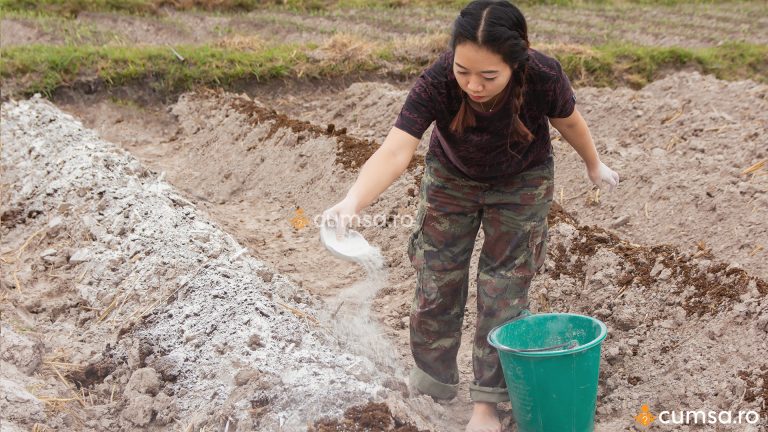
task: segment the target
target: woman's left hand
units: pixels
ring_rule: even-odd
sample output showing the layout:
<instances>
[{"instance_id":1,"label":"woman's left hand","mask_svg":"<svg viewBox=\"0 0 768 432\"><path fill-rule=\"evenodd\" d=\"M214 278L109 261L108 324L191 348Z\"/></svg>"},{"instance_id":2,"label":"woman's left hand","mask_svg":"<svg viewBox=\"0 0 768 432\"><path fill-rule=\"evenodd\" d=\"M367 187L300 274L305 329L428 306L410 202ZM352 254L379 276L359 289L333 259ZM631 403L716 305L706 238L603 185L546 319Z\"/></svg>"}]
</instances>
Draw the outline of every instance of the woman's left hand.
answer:
<instances>
[{"instance_id":1,"label":"woman's left hand","mask_svg":"<svg viewBox=\"0 0 768 432\"><path fill-rule=\"evenodd\" d=\"M618 186L620 178L618 174L602 162L600 162L596 167L587 169L588 176L591 182L602 189L603 185L606 184L610 193Z\"/></svg>"}]
</instances>

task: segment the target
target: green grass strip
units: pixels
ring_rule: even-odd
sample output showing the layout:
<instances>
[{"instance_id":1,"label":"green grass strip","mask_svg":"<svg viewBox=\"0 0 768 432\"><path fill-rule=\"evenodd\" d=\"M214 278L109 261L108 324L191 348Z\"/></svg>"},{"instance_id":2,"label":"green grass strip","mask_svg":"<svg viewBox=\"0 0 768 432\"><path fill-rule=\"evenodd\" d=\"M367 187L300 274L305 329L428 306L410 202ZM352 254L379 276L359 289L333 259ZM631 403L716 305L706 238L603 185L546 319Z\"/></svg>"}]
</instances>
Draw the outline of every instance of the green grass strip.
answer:
<instances>
[{"instance_id":1,"label":"green grass strip","mask_svg":"<svg viewBox=\"0 0 768 432\"><path fill-rule=\"evenodd\" d=\"M629 44L612 44L575 52L566 48L559 52L556 47L551 54L558 58L572 80L590 85L615 87L624 85L634 88L640 88L658 78L661 71L692 68L706 74L713 74L719 79L728 80L751 79L761 82L768 82L768 46L764 45L739 42L729 42L718 46L692 49L679 47L654 47Z\"/></svg>"},{"instance_id":2,"label":"green grass strip","mask_svg":"<svg viewBox=\"0 0 768 432\"><path fill-rule=\"evenodd\" d=\"M320 62L312 59L306 54L317 46L289 44L264 48L258 51L239 51L208 46L184 46L175 48L185 61L180 61L169 47L109 47L32 45L0 49L0 77L4 88L11 88L24 95L40 92L49 95L57 88L70 85L77 79L100 78L109 86L119 86L131 83L146 83L163 93L169 94L187 90L202 85L226 88L234 84L250 80L264 81L283 77L330 77L380 70L386 62L395 63L400 69L392 72L412 76L419 73L427 64L415 64L398 54L396 46L381 46L374 50L372 55L363 59ZM650 47L623 44L579 49L571 47L549 47L544 51L558 59L575 85L641 87L659 77L661 71L692 68L725 80L750 79L768 83L768 46L743 43L728 43L721 46L697 49Z\"/></svg>"},{"instance_id":3,"label":"green grass strip","mask_svg":"<svg viewBox=\"0 0 768 432\"><path fill-rule=\"evenodd\" d=\"M181 61L168 47L94 47L31 45L4 49L0 53L0 76L4 81L20 79L24 84L22 93L29 94L39 92L49 95L56 88L70 84L79 78L97 77L105 81L108 86L118 86L138 81L147 81L158 90L167 93L182 91L198 85L227 86L244 79L267 80L286 76L295 71L298 64L306 62L305 47L290 45L268 48L258 51L238 51L202 46L178 47L177 51L185 60Z\"/></svg>"}]
</instances>

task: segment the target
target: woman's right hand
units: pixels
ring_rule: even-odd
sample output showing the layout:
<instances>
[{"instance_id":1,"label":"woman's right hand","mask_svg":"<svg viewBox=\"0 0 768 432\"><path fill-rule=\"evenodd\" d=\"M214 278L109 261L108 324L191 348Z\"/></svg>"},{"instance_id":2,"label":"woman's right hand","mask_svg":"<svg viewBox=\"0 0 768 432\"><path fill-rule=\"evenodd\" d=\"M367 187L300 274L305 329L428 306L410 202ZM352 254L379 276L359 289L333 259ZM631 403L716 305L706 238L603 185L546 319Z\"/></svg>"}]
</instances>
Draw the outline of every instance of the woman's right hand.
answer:
<instances>
[{"instance_id":1,"label":"woman's right hand","mask_svg":"<svg viewBox=\"0 0 768 432\"><path fill-rule=\"evenodd\" d=\"M327 224L332 227L335 226L337 239L340 239L344 237L348 228L352 223L354 221L359 219L357 204L356 200L349 197L347 197L333 206L325 210L322 215L323 224Z\"/></svg>"},{"instance_id":2,"label":"woman's right hand","mask_svg":"<svg viewBox=\"0 0 768 432\"><path fill-rule=\"evenodd\" d=\"M592 169L587 168L587 175L592 183L600 188L607 187L608 191L611 192L618 186L620 178L619 174L600 161L598 165Z\"/></svg>"},{"instance_id":3,"label":"woman's right hand","mask_svg":"<svg viewBox=\"0 0 768 432\"><path fill-rule=\"evenodd\" d=\"M420 139L393 126L384 142L368 160L361 167L359 176L347 193L344 199L322 213L322 223L335 224L337 237L339 240L347 234L347 228L354 222L359 222L358 212L369 205L395 181L406 169L412 158L419 143Z\"/></svg>"}]
</instances>

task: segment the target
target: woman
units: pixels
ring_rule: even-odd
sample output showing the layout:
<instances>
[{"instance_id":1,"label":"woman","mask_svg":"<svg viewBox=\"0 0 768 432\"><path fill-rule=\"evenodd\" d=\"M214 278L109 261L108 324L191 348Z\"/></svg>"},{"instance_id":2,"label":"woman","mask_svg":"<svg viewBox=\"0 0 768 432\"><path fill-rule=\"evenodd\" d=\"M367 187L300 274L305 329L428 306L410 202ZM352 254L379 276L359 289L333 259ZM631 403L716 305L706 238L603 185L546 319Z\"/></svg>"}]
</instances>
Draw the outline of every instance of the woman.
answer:
<instances>
[{"instance_id":1,"label":"woman","mask_svg":"<svg viewBox=\"0 0 768 432\"><path fill-rule=\"evenodd\" d=\"M554 126L583 159L590 182L614 189L620 177L600 161L587 125L575 106L575 96L559 62L529 47L526 20L518 8L505 1L480 0L469 3L455 20L450 48L416 80L395 123L381 147L367 160L345 198L323 213L326 218L341 221L341 228L374 200L402 174L409 163L425 130L435 122L425 163L416 228L409 239L408 254L417 273L417 285L410 317L410 343L416 366L410 376L411 387L436 398L451 399L457 394L459 375L456 362L469 280L469 262L478 229L482 225L485 236L477 273L477 321L473 352L474 381L470 384L470 397L475 406L466 431L501 431L495 404L509 399L497 353L485 340L490 329L519 315L528 305L528 290L533 277L546 256L547 214L552 202L554 167L548 124Z\"/></svg>"}]
</instances>

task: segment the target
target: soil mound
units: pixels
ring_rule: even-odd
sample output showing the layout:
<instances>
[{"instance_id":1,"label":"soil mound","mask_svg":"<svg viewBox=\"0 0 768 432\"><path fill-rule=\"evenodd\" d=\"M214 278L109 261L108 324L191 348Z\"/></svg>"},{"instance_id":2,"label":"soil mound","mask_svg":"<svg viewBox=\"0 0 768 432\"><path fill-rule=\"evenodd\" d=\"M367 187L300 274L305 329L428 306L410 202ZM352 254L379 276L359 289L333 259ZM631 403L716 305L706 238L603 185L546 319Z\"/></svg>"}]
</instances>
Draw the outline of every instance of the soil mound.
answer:
<instances>
[{"instance_id":1,"label":"soil mound","mask_svg":"<svg viewBox=\"0 0 768 432\"><path fill-rule=\"evenodd\" d=\"M348 406L367 401L400 398L402 383L381 373L373 361L344 349L324 323L316 318L321 301L254 257L155 172L147 170L133 156L105 141L44 99L2 104L3 164L2 253L2 408L5 428L30 430L35 423L61 430L158 430L212 427L233 430L298 430L316 418L340 416ZM406 404L392 403L399 422L430 429L430 424L418 415L411 420ZM268 130L253 130L260 137Z\"/></svg>"}]
</instances>

